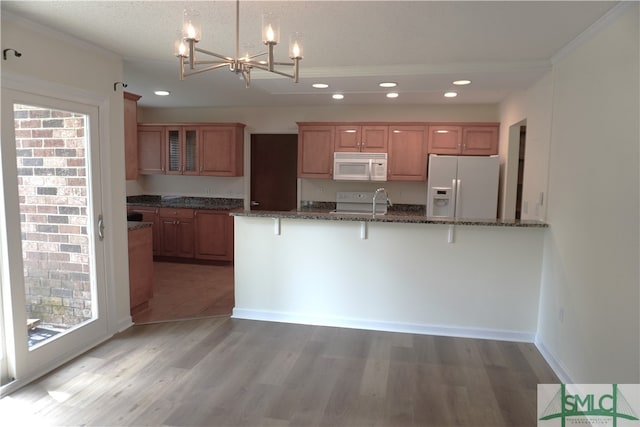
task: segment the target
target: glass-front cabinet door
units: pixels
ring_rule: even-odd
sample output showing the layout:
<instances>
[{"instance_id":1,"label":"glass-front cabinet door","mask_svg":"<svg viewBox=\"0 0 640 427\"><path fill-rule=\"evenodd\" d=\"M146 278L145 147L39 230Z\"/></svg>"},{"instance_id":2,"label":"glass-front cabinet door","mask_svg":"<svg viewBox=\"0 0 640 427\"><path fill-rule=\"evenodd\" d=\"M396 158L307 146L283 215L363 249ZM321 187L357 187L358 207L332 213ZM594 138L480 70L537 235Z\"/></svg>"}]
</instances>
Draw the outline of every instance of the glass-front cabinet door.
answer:
<instances>
[{"instance_id":1,"label":"glass-front cabinet door","mask_svg":"<svg viewBox=\"0 0 640 427\"><path fill-rule=\"evenodd\" d=\"M184 152L183 174L188 175L195 175L198 173L197 162L198 164L197 153L197 130L194 128L185 128L183 132L184 138Z\"/></svg>"},{"instance_id":2,"label":"glass-front cabinet door","mask_svg":"<svg viewBox=\"0 0 640 427\"><path fill-rule=\"evenodd\" d=\"M167 148L167 157L166 174L175 174L194 175L198 173L197 164L197 132L196 128L176 127L166 128Z\"/></svg>"}]
</instances>

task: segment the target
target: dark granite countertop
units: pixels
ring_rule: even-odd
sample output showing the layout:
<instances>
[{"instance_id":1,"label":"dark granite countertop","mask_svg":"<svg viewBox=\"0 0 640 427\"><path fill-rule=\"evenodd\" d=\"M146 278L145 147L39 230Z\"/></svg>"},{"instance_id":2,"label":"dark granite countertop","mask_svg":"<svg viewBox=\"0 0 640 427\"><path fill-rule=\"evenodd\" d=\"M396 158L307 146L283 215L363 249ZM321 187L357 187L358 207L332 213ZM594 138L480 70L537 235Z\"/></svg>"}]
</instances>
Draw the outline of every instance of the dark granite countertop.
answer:
<instances>
[{"instance_id":1,"label":"dark granite countertop","mask_svg":"<svg viewBox=\"0 0 640 427\"><path fill-rule=\"evenodd\" d=\"M374 216L365 214L341 214L333 213L329 210L271 211L238 211L230 214L234 216L257 217L315 220L353 221L400 223L436 224L453 225L482 226L513 227L546 228L549 225L541 221L523 220L499 220L447 219L441 218L425 217L424 205L422 211L415 211L391 210L385 215L378 215Z\"/></svg>"},{"instance_id":2,"label":"dark granite countertop","mask_svg":"<svg viewBox=\"0 0 640 427\"><path fill-rule=\"evenodd\" d=\"M244 207L244 203L243 199L220 198L196 197L170 196L140 195L138 196L128 196L126 200L127 205L157 207L202 209L219 210L223 210L240 209Z\"/></svg>"},{"instance_id":3,"label":"dark granite countertop","mask_svg":"<svg viewBox=\"0 0 640 427\"><path fill-rule=\"evenodd\" d=\"M129 221L127 223L128 231L136 230L139 229L143 228L152 227L154 223L149 222Z\"/></svg>"}]
</instances>

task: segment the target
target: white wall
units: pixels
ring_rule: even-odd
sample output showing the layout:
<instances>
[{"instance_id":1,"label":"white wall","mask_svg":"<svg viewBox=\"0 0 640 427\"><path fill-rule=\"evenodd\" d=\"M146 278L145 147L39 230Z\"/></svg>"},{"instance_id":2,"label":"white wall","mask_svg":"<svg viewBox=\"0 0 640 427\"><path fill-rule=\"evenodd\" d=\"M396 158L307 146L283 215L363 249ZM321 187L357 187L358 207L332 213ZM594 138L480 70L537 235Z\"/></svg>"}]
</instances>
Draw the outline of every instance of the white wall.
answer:
<instances>
[{"instance_id":1,"label":"white wall","mask_svg":"<svg viewBox=\"0 0 640 427\"><path fill-rule=\"evenodd\" d=\"M396 105L392 106L346 106L278 108L209 108L173 109L139 108L138 122L159 123L192 122L240 122L247 125L246 133L284 133L297 134L297 121L462 121L493 122L498 121L497 105ZM242 198L248 191L250 171L248 165L245 169L245 180L242 194L238 194L239 183L212 177L157 177L146 177L127 183L127 194L175 194L228 197L232 196ZM300 184L301 200L335 201L335 192L340 191L373 191L380 185L372 184L335 183L331 180L319 180L301 179ZM384 183L394 203L426 204L426 183L400 183ZM245 146L245 166L250 155L248 142Z\"/></svg>"},{"instance_id":2,"label":"white wall","mask_svg":"<svg viewBox=\"0 0 640 427\"><path fill-rule=\"evenodd\" d=\"M552 110L551 106L552 98L552 77L550 71L529 89L510 95L500 106L500 149L501 163L503 167L501 177L501 201L502 213L501 217L508 218L510 212L505 211L505 207L516 206L508 201L515 203L515 194L507 194L508 190L513 190L517 180L517 156L508 157L509 153L509 128L525 120L527 128L523 188L523 204L522 219L536 219L544 221L546 213L546 205L545 201L547 189L549 151ZM540 193L543 193L542 204L540 202ZM508 186L505 179L512 179Z\"/></svg>"},{"instance_id":3,"label":"white wall","mask_svg":"<svg viewBox=\"0 0 640 427\"><path fill-rule=\"evenodd\" d=\"M545 241L538 337L538 343L574 383L640 383L639 244L639 136L640 100L639 75L639 8L637 2L620 7L603 28L553 66L553 111L547 220L550 225Z\"/></svg>"},{"instance_id":4,"label":"white wall","mask_svg":"<svg viewBox=\"0 0 640 427\"><path fill-rule=\"evenodd\" d=\"M114 92L113 83L122 80L122 60L112 54L63 35L27 22L8 13L2 13L2 48L11 47L22 52L22 58L16 58L10 55L8 60L2 62L2 73L49 84L62 89L68 88L69 93L105 100L106 109L103 113L107 123L103 123L104 139L100 141L103 170L103 212L105 219L108 285L112 299L108 318L110 331L114 332L130 324L129 305L127 241L124 172L124 121L123 98L121 90Z\"/></svg>"}]
</instances>

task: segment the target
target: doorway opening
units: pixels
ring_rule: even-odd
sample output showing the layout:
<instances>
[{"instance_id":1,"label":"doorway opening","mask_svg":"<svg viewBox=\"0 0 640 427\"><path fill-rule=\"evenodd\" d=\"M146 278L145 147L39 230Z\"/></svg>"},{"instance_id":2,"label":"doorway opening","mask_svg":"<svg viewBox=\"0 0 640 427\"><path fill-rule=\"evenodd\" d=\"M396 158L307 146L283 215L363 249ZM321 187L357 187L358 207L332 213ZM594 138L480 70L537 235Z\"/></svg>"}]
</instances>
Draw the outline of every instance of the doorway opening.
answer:
<instances>
[{"instance_id":1,"label":"doorway opening","mask_svg":"<svg viewBox=\"0 0 640 427\"><path fill-rule=\"evenodd\" d=\"M297 134L251 134L251 170L250 197L252 210L290 211L297 208Z\"/></svg>"},{"instance_id":2,"label":"doorway opening","mask_svg":"<svg viewBox=\"0 0 640 427\"><path fill-rule=\"evenodd\" d=\"M525 160L526 132L526 125L521 125L519 135L518 167L518 174L516 194L516 204L515 219L521 219L522 213L522 203L524 168L525 164Z\"/></svg>"}]
</instances>

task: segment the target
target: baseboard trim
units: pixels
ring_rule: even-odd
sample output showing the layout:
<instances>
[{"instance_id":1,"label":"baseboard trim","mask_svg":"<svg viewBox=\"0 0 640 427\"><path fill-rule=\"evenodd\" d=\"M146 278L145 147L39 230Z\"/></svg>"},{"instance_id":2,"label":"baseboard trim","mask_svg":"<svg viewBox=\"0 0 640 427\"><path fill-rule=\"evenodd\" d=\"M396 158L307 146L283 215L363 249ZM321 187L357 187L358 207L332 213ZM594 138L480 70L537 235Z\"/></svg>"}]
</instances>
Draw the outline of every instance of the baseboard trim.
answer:
<instances>
[{"instance_id":1,"label":"baseboard trim","mask_svg":"<svg viewBox=\"0 0 640 427\"><path fill-rule=\"evenodd\" d=\"M466 328L436 325L381 321L361 319L319 316L311 316L299 313L295 313L234 308L231 318L311 325L394 332L470 338L534 343L535 333L477 328Z\"/></svg>"},{"instance_id":2,"label":"baseboard trim","mask_svg":"<svg viewBox=\"0 0 640 427\"><path fill-rule=\"evenodd\" d=\"M116 333L120 333L134 325L133 321L131 316L127 316L119 320L116 326Z\"/></svg>"},{"instance_id":3,"label":"baseboard trim","mask_svg":"<svg viewBox=\"0 0 640 427\"><path fill-rule=\"evenodd\" d=\"M566 384L575 384L561 362L557 360L549 350L539 338L536 334L534 344L553 371L559 379L561 383Z\"/></svg>"}]
</instances>

